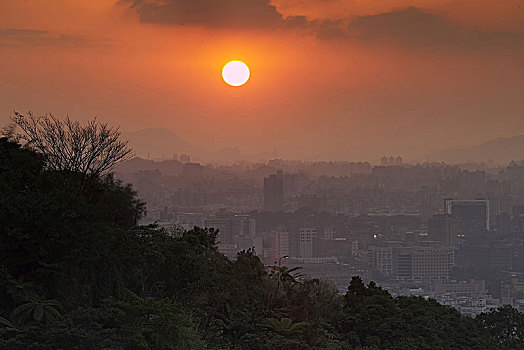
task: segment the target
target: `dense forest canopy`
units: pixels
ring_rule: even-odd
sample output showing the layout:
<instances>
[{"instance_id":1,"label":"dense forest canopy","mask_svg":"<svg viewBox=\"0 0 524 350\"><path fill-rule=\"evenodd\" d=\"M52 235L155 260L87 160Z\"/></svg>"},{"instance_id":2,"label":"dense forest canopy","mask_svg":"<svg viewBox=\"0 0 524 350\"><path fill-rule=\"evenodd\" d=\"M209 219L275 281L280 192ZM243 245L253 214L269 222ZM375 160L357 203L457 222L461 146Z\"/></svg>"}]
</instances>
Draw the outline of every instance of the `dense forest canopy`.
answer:
<instances>
[{"instance_id":1,"label":"dense forest canopy","mask_svg":"<svg viewBox=\"0 0 524 350\"><path fill-rule=\"evenodd\" d=\"M196 227L192 230L171 232L152 226L138 226L138 219L144 214L145 206L130 186L122 184L110 174L87 174L76 170L48 167L45 155L4 136L0 141L0 349L15 349L520 349L524 348L524 316L509 306L474 318L463 316L454 309L417 297L394 297L373 283L365 285L360 278L354 277L345 294L341 295L328 281L304 278L284 266L264 266L252 250L240 252L235 260L229 260L216 249L216 231Z\"/></svg>"}]
</instances>

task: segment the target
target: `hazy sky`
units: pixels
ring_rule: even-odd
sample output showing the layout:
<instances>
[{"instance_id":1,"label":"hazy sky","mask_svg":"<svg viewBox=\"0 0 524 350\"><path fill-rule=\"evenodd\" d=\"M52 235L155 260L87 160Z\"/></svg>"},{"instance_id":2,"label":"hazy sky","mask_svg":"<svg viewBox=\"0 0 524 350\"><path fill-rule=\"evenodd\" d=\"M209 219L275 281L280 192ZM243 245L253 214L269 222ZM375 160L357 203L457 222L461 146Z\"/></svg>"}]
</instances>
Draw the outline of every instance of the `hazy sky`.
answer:
<instances>
[{"instance_id":1,"label":"hazy sky","mask_svg":"<svg viewBox=\"0 0 524 350\"><path fill-rule=\"evenodd\" d=\"M126 130L156 127L169 128L190 142L212 149L238 145L245 152L277 151L284 157L317 157L355 160L374 159L382 154L402 154L409 158L444 148L477 143L497 137L524 134L524 0L395 1L386 0L121 0L0 0L0 125L6 125L13 111L70 115L73 119L86 120L95 115ZM221 79L221 67L234 58L247 62L252 74L250 81L241 88L228 87Z\"/></svg>"}]
</instances>

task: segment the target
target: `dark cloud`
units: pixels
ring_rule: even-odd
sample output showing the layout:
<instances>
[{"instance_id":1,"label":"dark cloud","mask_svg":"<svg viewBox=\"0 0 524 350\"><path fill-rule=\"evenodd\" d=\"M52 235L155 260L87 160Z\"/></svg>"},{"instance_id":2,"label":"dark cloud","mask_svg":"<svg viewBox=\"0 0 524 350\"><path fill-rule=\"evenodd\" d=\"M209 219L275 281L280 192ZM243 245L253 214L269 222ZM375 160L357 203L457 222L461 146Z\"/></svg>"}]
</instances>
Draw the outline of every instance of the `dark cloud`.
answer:
<instances>
[{"instance_id":1,"label":"dark cloud","mask_svg":"<svg viewBox=\"0 0 524 350\"><path fill-rule=\"evenodd\" d=\"M348 38L347 32L343 29L344 27L343 21L319 20L309 20L304 16L290 16L285 19L283 23L283 28L297 30L307 35L314 35L321 40L329 40L344 39Z\"/></svg>"},{"instance_id":2,"label":"dark cloud","mask_svg":"<svg viewBox=\"0 0 524 350\"><path fill-rule=\"evenodd\" d=\"M39 30L17 29L5 28L7 29L0 29L0 46L17 46L23 44L37 46L49 46L72 47L72 48L81 47L108 46L108 41L93 40L82 37Z\"/></svg>"},{"instance_id":3,"label":"dark cloud","mask_svg":"<svg viewBox=\"0 0 524 350\"><path fill-rule=\"evenodd\" d=\"M291 16L284 19L270 3L270 0L224 0L220 1L214 0L121 0L121 2L126 3L139 15L141 22L174 25L197 25L214 28L243 29L268 29L281 28L298 30L305 35L315 35L320 39L342 39L348 37L339 21L331 21L309 20L304 16Z\"/></svg>"},{"instance_id":4,"label":"dark cloud","mask_svg":"<svg viewBox=\"0 0 524 350\"><path fill-rule=\"evenodd\" d=\"M496 33L473 30L468 30L452 23L445 17L413 7L381 14L358 17L350 20L352 14L348 14L346 20L333 21L327 20L310 20L304 16L292 16L284 18L268 0L120 0L137 12L141 22L177 25L188 24L216 28L241 29L265 29L282 28L290 30L296 30L305 35L314 35L321 40L346 40L350 39L366 42L391 42L408 46L443 45L454 45L463 47L480 48L493 46L506 47L524 46L524 33Z\"/></svg>"},{"instance_id":5,"label":"dark cloud","mask_svg":"<svg viewBox=\"0 0 524 350\"><path fill-rule=\"evenodd\" d=\"M244 29L270 28L278 26L282 21L282 17L277 11L275 7L270 5L269 0L151 0L121 0L125 3L131 3L131 8L137 12L141 21L148 23L201 25L209 27Z\"/></svg>"},{"instance_id":6,"label":"dark cloud","mask_svg":"<svg viewBox=\"0 0 524 350\"><path fill-rule=\"evenodd\" d=\"M348 29L352 35L360 38L369 40L387 38L394 38L398 40L406 40L412 42L447 42L455 40L458 29L452 26L442 18L436 15L428 13L414 7L410 7L402 11L391 12L382 14L359 17L352 21Z\"/></svg>"},{"instance_id":7,"label":"dark cloud","mask_svg":"<svg viewBox=\"0 0 524 350\"><path fill-rule=\"evenodd\" d=\"M347 29L349 37L366 41L388 41L412 46L431 45L455 45L463 47L478 48L497 46L524 47L524 33L510 32L487 32L476 30L469 30L449 22L446 18L412 7L405 10L360 17L353 20Z\"/></svg>"},{"instance_id":8,"label":"dark cloud","mask_svg":"<svg viewBox=\"0 0 524 350\"><path fill-rule=\"evenodd\" d=\"M309 21L306 16L290 16L285 19L284 24L285 28L295 29L299 28L300 29L313 27L315 21Z\"/></svg>"}]
</instances>

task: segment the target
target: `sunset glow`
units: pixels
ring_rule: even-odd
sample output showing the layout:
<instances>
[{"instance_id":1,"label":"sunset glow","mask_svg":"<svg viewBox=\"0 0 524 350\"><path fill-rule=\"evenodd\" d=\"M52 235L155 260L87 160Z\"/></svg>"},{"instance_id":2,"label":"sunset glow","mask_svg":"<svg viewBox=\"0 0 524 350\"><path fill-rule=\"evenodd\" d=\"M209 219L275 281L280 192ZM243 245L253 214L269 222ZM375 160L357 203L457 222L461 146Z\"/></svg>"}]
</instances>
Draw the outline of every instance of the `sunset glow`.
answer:
<instances>
[{"instance_id":1,"label":"sunset glow","mask_svg":"<svg viewBox=\"0 0 524 350\"><path fill-rule=\"evenodd\" d=\"M84 1L78 0L2 0L0 5L0 123L5 125L13 111L51 112L59 116L69 115L85 120L94 115L125 130L165 127L189 139L199 139L203 148L214 150L236 147L249 154L270 153L282 158L340 159L363 160L380 157L384 148L420 160L443 148L473 145L490 139L524 133L523 103L524 87L524 7L521 0L494 1L488 0L439 2L424 0L389 1L311 0L295 1L273 0L229 0L225 3L208 0L165 0L161 1L117 0ZM221 72L227 63L238 59L248 66L236 81L235 73Z\"/></svg>"}]
</instances>

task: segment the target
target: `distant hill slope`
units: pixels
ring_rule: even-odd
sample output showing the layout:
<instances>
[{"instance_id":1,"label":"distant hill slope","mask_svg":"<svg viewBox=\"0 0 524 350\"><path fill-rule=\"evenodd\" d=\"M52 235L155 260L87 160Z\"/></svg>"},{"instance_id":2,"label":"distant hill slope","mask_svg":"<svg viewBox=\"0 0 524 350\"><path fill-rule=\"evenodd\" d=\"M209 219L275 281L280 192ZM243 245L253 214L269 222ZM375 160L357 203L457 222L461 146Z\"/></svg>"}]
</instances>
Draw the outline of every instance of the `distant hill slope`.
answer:
<instances>
[{"instance_id":1,"label":"distant hill slope","mask_svg":"<svg viewBox=\"0 0 524 350\"><path fill-rule=\"evenodd\" d=\"M443 161L451 163L461 163L470 161L479 162L493 161L498 164L506 164L513 160L524 160L524 135L517 135L511 137L494 139L478 145L462 148L445 150L431 154L430 159L434 161Z\"/></svg>"},{"instance_id":2,"label":"distant hill slope","mask_svg":"<svg viewBox=\"0 0 524 350\"><path fill-rule=\"evenodd\" d=\"M188 142L169 129L161 128L149 128L131 132L122 132L122 139L129 140L129 144L133 150L136 156L147 159L149 154L149 158L160 158L171 159L174 153L180 154L184 153L195 154L199 154L203 152L203 150L196 146Z\"/></svg>"},{"instance_id":3,"label":"distant hill slope","mask_svg":"<svg viewBox=\"0 0 524 350\"><path fill-rule=\"evenodd\" d=\"M116 166L114 170L118 173L125 175L131 174L140 171L147 171L158 170L164 175L171 176L180 174L182 170L183 165L181 162L174 160L168 160L159 162L150 160L146 160L141 158L136 157L129 160L121 163Z\"/></svg>"}]
</instances>

